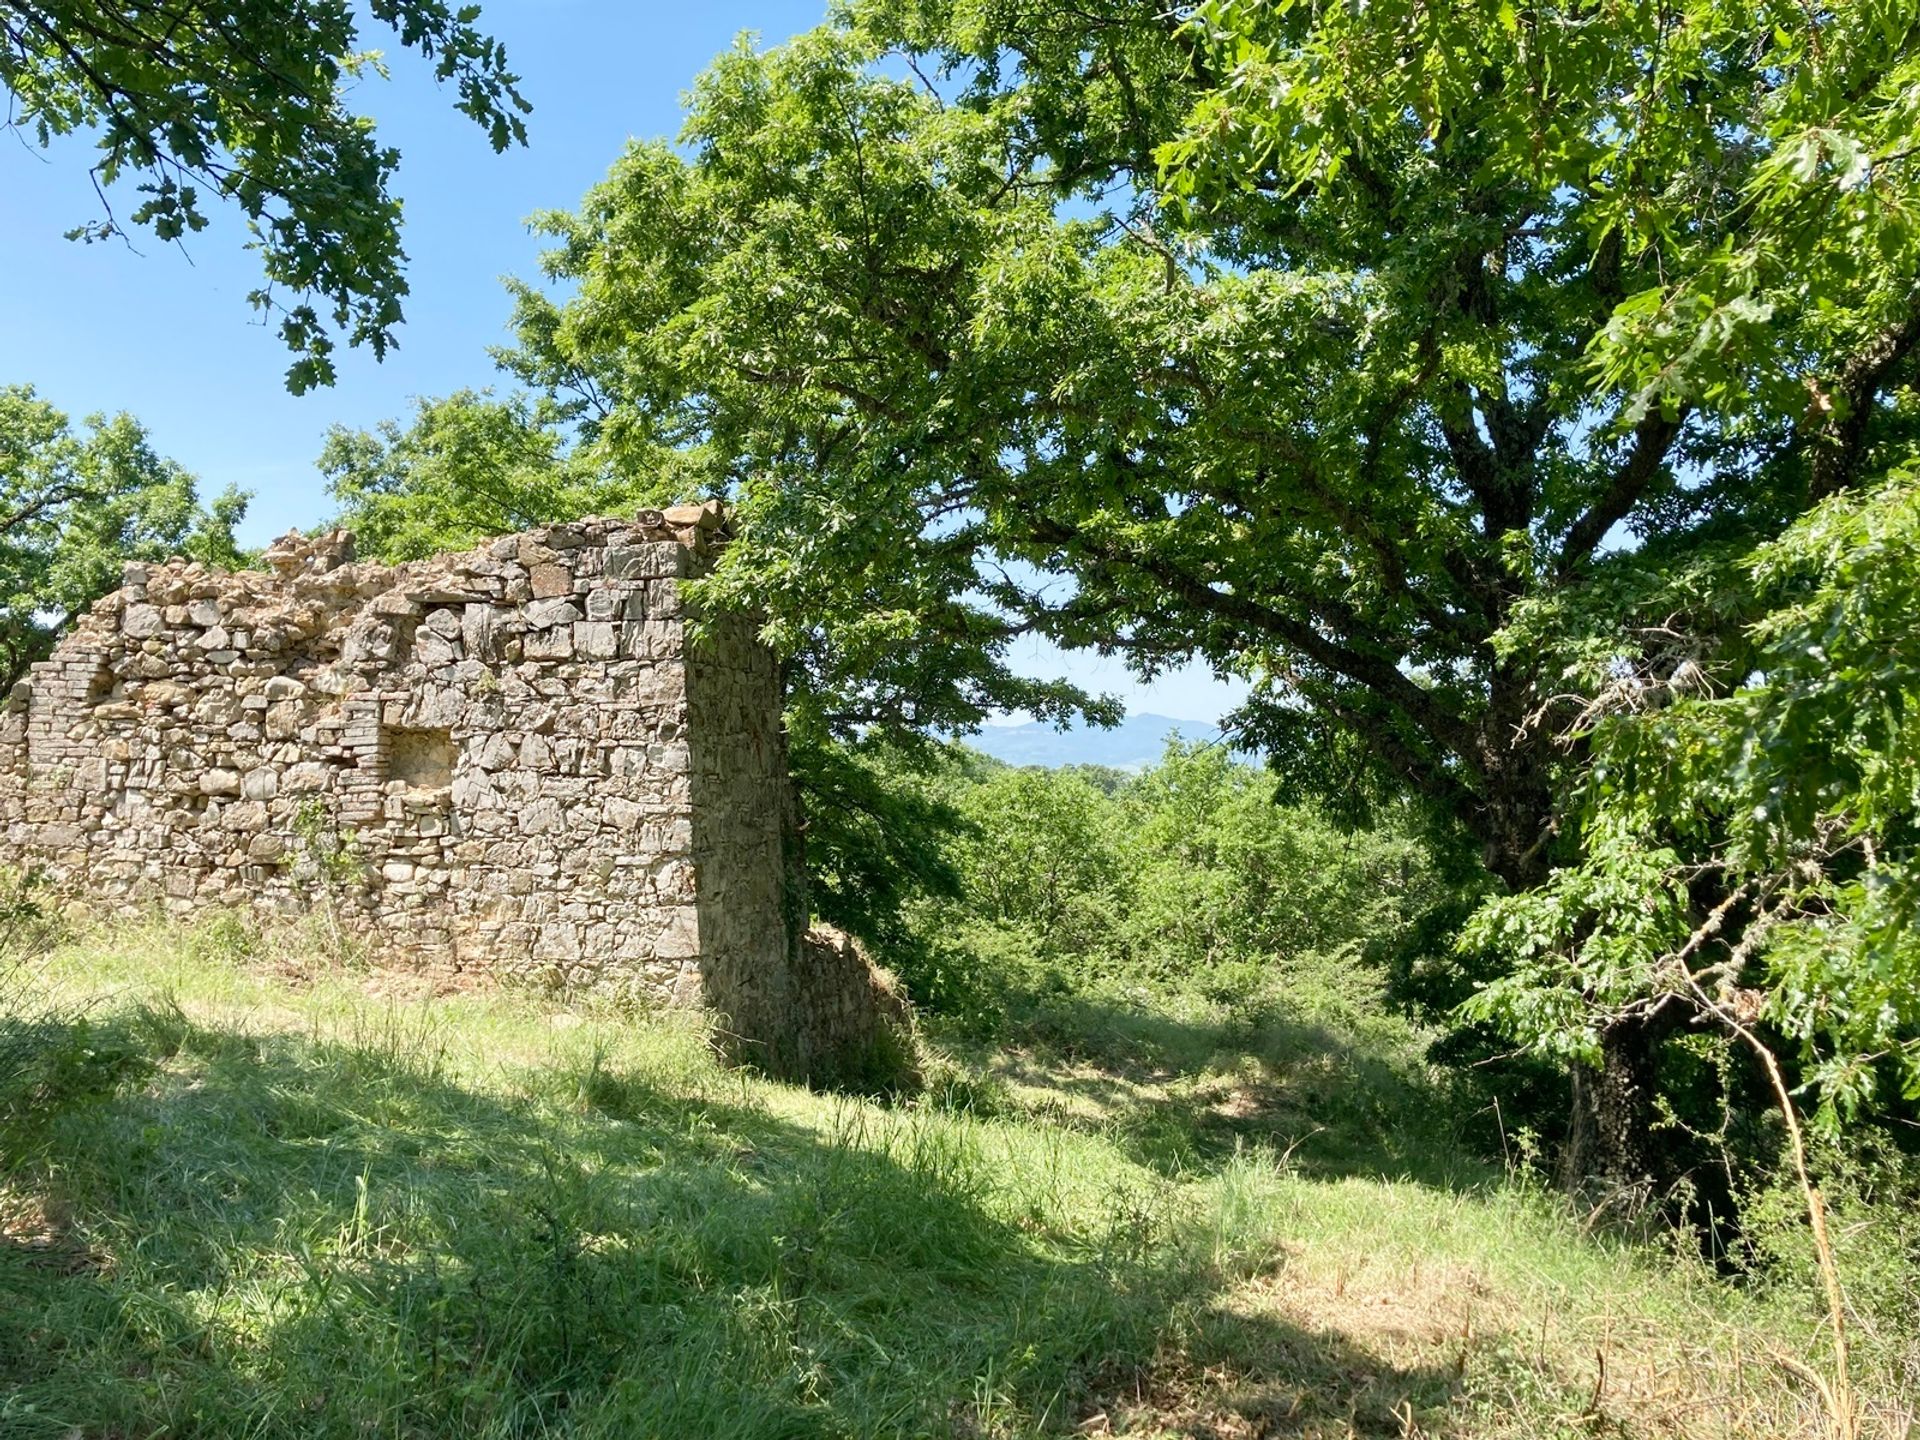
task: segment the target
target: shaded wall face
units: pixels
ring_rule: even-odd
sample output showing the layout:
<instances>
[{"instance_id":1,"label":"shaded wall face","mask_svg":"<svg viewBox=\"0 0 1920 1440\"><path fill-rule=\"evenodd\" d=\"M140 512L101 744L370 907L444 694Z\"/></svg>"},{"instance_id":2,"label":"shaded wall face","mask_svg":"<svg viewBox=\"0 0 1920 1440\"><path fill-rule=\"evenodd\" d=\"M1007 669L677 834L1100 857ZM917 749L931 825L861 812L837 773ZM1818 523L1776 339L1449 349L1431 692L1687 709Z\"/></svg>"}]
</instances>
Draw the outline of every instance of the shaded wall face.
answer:
<instances>
[{"instance_id":1,"label":"shaded wall face","mask_svg":"<svg viewBox=\"0 0 1920 1440\"><path fill-rule=\"evenodd\" d=\"M694 999L704 966L731 974L784 930L777 873L764 885L752 872L779 833L778 698L771 661L743 630L701 664L701 706L690 706L679 581L700 565L701 532L595 520L508 538L467 554L391 568L345 563L340 536L275 549L276 573L223 574L185 565L130 570L128 587L100 604L32 677L0 733L0 815L10 856L43 862L59 887L128 910L159 900L180 912L248 905L291 911L332 904L375 946L436 970L482 969L577 986ZM733 727L705 749L719 768L696 773L694 725Z\"/></svg>"},{"instance_id":2,"label":"shaded wall face","mask_svg":"<svg viewBox=\"0 0 1920 1440\"><path fill-rule=\"evenodd\" d=\"M686 677L693 854L700 880L696 909L701 940L701 983L706 1002L720 1014L735 1051L783 1073L797 1070L794 970L798 941L808 922L804 882L790 856L791 799L780 715L781 685L774 657L757 641L750 621L734 617L711 625L688 655ZM784 923L768 923L768 916L784 916Z\"/></svg>"}]
</instances>

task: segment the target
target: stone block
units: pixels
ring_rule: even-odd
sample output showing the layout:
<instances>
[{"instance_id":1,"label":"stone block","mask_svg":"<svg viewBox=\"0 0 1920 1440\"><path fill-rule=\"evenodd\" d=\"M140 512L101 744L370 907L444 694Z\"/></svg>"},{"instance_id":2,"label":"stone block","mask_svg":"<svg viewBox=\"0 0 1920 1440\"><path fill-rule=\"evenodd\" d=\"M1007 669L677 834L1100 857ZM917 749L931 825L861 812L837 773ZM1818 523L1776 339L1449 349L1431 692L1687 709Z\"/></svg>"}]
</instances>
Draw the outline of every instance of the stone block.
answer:
<instances>
[{"instance_id":1,"label":"stone block","mask_svg":"<svg viewBox=\"0 0 1920 1440\"><path fill-rule=\"evenodd\" d=\"M492 604L469 604L463 610L461 620L461 637L467 656L471 659L490 661L497 658L500 629L500 613Z\"/></svg>"},{"instance_id":2,"label":"stone block","mask_svg":"<svg viewBox=\"0 0 1920 1440\"><path fill-rule=\"evenodd\" d=\"M690 573L688 553L684 547L673 540L607 548L603 561L603 575L610 580L646 580L684 576Z\"/></svg>"},{"instance_id":3,"label":"stone block","mask_svg":"<svg viewBox=\"0 0 1920 1440\"><path fill-rule=\"evenodd\" d=\"M526 606L523 612L527 627L532 630L546 630L558 625L570 624L579 619L582 612L569 598L553 598L544 600L537 600Z\"/></svg>"},{"instance_id":4,"label":"stone block","mask_svg":"<svg viewBox=\"0 0 1920 1440\"><path fill-rule=\"evenodd\" d=\"M457 644L434 632L423 630L416 635L414 645L414 659L420 664L430 669L451 665L463 656Z\"/></svg>"},{"instance_id":5,"label":"stone block","mask_svg":"<svg viewBox=\"0 0 1920 1440\"><path fill-rule=\"evenodd\" d=\"M573 627L575 655L582 659L612 659L618 654L618 627L611 623L590 621L579 621Z\"/></svg>"},{"instance_id":6,"label":"stone block","mask_svg":"<svg viewBox=\"0 0 1920 1440\"><path fill-rule=\"evenodd\" d=\"M458 640L462 631L462 613L450 607L443 606L432 610L421 621L421 630L448 640Z\"/></svg>"},{"instance_id":7,"label":"stone block","mask_svg":"<svg viewBox=\"0 0 1920 1440\"><path fill-rule=\"evenodd\" d=\"M147 683L142 687L139 698L144 705L156 708L169 708L191 703L195 692L191 687L171 680L158 680Z\"/></svg>"},{"instance_id":8,"label":"stone block","mask_svg":"<svg viewBox=\"0 0 1920 1440\"><path fill-rule=\"evenodd\" d=\"M683 603L678 585L673 580L653 580L648 583L646 591L646 605L649 618L658 619L676 617L682 613Z\"/></svg>"},{"instance_id":9,"label":"stone block","mask_svg":"<svg viewBox=\"0 0 1920 1440\"><path fill-rule=\"evenodd\" d=\"M250 834L265 830L269 822L269 814L266 806L259 801L243 800L225 807L221 813L221 821L224 828L230 831Z\"/></svg>"},{"instance_id":10,"label":"stone block","mask_svg":"<svg viewBox=\"0 0 1920 1440\"><path fill-rule=\"evenodd\" d=\"M198 786L200 793L211 796L239 795L241 788L241 777L236 771L217 767L205 770L200 776Z\"/></svg>"},{"instance_id":11,"label":"stone block","mask_svg":"<svg viewBox=\"0 0 1920 1440\"><path fill-rule=\"evenodd\" d=\"M664 923L652 942L654 956L664 959L685 959L697 956L700 951L698 914L697 907L689 905L675 905L663 910Z\"/></svg>"},{"instance_id":12,"label":"stone block","mask_svg":"<svg viewBox=\"0 0 1920 1440\"><path fill-rule=\"evenodd\" d=\"M516 749L505 733L494 733L486 737L472 753L472 763L474 767L488 772L500 770L514 763L517 757Z\"/></svg>"},{"instance_id":13,"label":"stone block","mask_svg":"<svg viewBox=\"0 0 1920 1440\"><path fill-rule=\"evenodd\" d=\"M573 654L573 630L568 626L533 632L522 638L523 655L530 660L559 660L570 659Z\"/></svg>"},{"instance_id":14,"label":"stone block","mask_svg":"<svg viewBox=\"0 0 1920 1440\"><path fill-rule=\"evenodd\" d=\"M329 788L334 768L322 761L301 761L290 765L281 776L281 787L288 792L295 794L313 794Z\"/></svg>"},{"instance_id":15,"label":"stone block","mask_svg":"<svg viewBox=\"0 0 1920 1440\"><path fill-rule=\"evenodd\" d=\"M567 923L546 923L539 927L531 948L531 957L536 960L556 960L577 961L581 956L579 928L575 925Z\"/></svg>"},{"instance_id":16,"label":"stone block","mask_svg":"<svg viewBox=\"0 0 1920 1440\"><path fill-rule=\"evenodd\" d=\"M124 608L121 621L122 633L130 638L143 639L160 636L167 628L161 612L157 607L148 604L133 604Z\"/></svg>"}]
</instances>

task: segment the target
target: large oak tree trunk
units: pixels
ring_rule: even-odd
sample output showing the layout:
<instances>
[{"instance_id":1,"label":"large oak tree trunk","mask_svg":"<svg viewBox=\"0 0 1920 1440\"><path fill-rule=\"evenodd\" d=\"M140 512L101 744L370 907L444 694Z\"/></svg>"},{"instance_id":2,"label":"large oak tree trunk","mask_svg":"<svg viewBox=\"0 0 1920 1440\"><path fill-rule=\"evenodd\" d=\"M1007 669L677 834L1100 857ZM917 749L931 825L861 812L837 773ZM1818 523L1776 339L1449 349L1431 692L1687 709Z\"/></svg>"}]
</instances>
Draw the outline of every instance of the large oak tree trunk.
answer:
<instances>
[{"instance_id":1,"label":"large oak tree trunk","mask_svg":"<svg viewBox=\"0 0 1920 1440\"><path fill-rule=\"evenodd\" d=\"M1584 1186L1592 1171L1597 1129L1593 1093L1599 1082L1600 1072L1577 1061L1572 1068L1569 1079L1569 1108L1567 1130L1556 1162L1556 1180L1559 1188L1571 1195Z\"/></svg>"},{"instance_id":2,"label":"large oak tree trunk","mask_svg":"<svg viewBox=\"0 0 1920 1440\"><path fill-rule=\"evenodd\" d=\"M1624 1211L1636 1210L1670 1186L1675 1178L1672 1156L1657 1135L1660 1051L1677 1023L1671 1014L1629 1016L1609 1024L1601 1034L1601 1063L1596 1067L1576 1065L1571 1076L1568 1130L1556 1169L1560 1187L1572 1193L1597 1185L1605 1206Z\"/></svg>"},{"instance_id":3,"label":"large oak tree trunk","mask_svg":"<svg viewBox=\"0 0 1920 1440\"><path fill-rule=\"evenodd\" d=\"M1602 1065L1591 1091L1595 1145L1590 1170L1607 1191L1607 1201L1626 1209L1636 1209L1656 1188L1660 1166L1652 1132L1656 1114L1658 1048L1665 1028L1637 1015L1610 1023L1601 1034Z\"/></svg>"},{"instance_id":4,"label":"large oak tree trunk","mask_svg":"<svg viewBox=\"0 0 1920 1440\"><path fill-rule=\"evenodd\" d=\"M1527 715L1530 688L1521 680L1504 674L1497 675L1486 713L1478 727L1479 806L1470 821L1481 842L1485 866L1514 890L1530 888L1545 880L1550 866L1550 842L1555 815L1552 779L1554 757L1550 739Z\"/></svg>"},{"instance_id":5,"label":"large oak tree trunk","mask_svg":"<svg viewBox=\"0 0 1920 1440\"><path fill-rule=\"evenodd\" d=\"M1671 1017L1629 1016L1609 1024L1601 1035L1599 1067L1577 1066L1571 1078L1567 1135L1557 1168L1561 1186L1571 1191L1597 1181L1610 1203L1629 1208L1643 1202L1669 1179L1655 1136L1660 1048L1675 1027ZM1548 878L1554 806L1551 753L1537 728L1526 725L1524 692L1518 685L1496 686L1481 732L1482 807L1476 819L1488 869L1516 890L1534 887Z\"/></svg>"}]
</instances>

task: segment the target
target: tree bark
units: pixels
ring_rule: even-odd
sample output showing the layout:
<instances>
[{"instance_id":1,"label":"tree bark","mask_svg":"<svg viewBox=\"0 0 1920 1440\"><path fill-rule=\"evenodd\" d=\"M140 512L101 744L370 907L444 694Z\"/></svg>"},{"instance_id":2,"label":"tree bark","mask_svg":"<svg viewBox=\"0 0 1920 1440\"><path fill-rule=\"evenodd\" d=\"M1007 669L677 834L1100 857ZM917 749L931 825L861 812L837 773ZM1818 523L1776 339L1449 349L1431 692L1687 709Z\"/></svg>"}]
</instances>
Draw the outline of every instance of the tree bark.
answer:
<instances>
[{"instance_id":1,"label":"tree bark","mask_svg":"<svg viewBox=\"0 0 1920 1440\"><path fill-rule=\"evenodd\" d=\"M1590 1177L1604 1186L1606 1204L1625 1211L1638 1210L1674 1181L1673 1166L1654 1132L1658 1118L1659 1064L1662 1048L1679 1023L1679 1012L1669 1005L1649 1013L1634 1013L1611 1022L1601 1033L1601 1067L1590 1078L1592 1153L1585 1165Z\"/></svg>"},{"instance_id":2,"label":"tree bark","mask_svg":"<svg viewBox=\"0 0 1920 1440\"><path fill-rule=\"evenodd\" d=\"M1596 1122L1592 1095L1600 1077L1598 1071L1581 1062L1575 1062L1570 1073L1570 1100L1567 1134L1557 1159L1556 1176L1558 1186L1564 1193L1573 1194L1580 1190L1589 1176L1595 1145Z\"/></svg>"},{"instance_id":3,"label":"tree bark","mask_svg":"<svg viewBox=\"0 0 1920 1440\"><path fill-rule=\"evenodd\" d=\"M1655 1138L1660 1051L1676 1023L1667 1012L1626 1016L1609 1024L1601 1035L1599 1066L1576 1065L1571 1076L1568 1127L1556 1168L1560 1186L1571 1193L1597 1181L1610 1206L1630 1210L1639 1206L1671 1179ZM1473 818L1487 868L1515 891L1544 883L1551 868L1553 754L1538 728L1527 723L1528 690L1513 676L1498 672L1480 733L1478 762L1481 778L1479 811Z\"/></svg>"},{"instance_id":4,"label":"tree bark","mask_svg":"<svg viewBox=\"0 0 1920 1440\"><path fill-rule=\"evenodd\" d=\"M1494 676L1488 707L1479 724L1473 766L1479 773L1476 813L1468 817L1481 842L1487 869L1515 890L1529 889L1545 880L1549 869L1549 847L1554 815L1550 742L1539 726L1528 723L1529 686L1503 669Z\"/></svg>"},{"instance_id":5,"label":"tree bark","mask_svg":"<svg viewBox=\"0 0 1920 1440\"><path fill-rule=\"evenodd\" d=\"M1593 1091L1595 1132L1594 1173L1617 1195L1630 1202L1652 1187L1650 1132L1655 1090L1655 1053L1647 1025L1636 1019L1622 1019L1607 1025L1601 1036L1602 1065Z\"/></svg>"}]
</instances>

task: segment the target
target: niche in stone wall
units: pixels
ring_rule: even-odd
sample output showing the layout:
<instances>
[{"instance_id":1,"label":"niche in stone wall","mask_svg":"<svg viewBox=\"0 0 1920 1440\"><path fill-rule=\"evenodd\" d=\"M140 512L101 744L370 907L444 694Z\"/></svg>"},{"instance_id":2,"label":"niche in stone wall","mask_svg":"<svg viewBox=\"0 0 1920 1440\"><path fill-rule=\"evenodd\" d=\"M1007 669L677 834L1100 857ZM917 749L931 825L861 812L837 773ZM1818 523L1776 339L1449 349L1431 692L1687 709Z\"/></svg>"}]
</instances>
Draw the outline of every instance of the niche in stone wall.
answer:
<instances>
[{"instance_id":1,"label":"niche in stone wall","mask_svg":"<svg viewBox=\"0 0 1920 1440\"><path fill-rule=\"evenodd\" d=\"M386 732L387 779L404 782L411 790L440 790L451 786L458 749L449 730L426 728L403 729L395 728Z\"/></svg>"},{"instance_id":2,"label":"niche in stone wall","mask_svg":"<svg viewBox=\"0 0 1920 1440\"><path fill-rule=\"evenodd\" d=\"M89 680L85 703L90 708L106 703L113 698L116 679L106 653L101 653L96 660L95 666Z\"/></svg>"}]
</instances>

